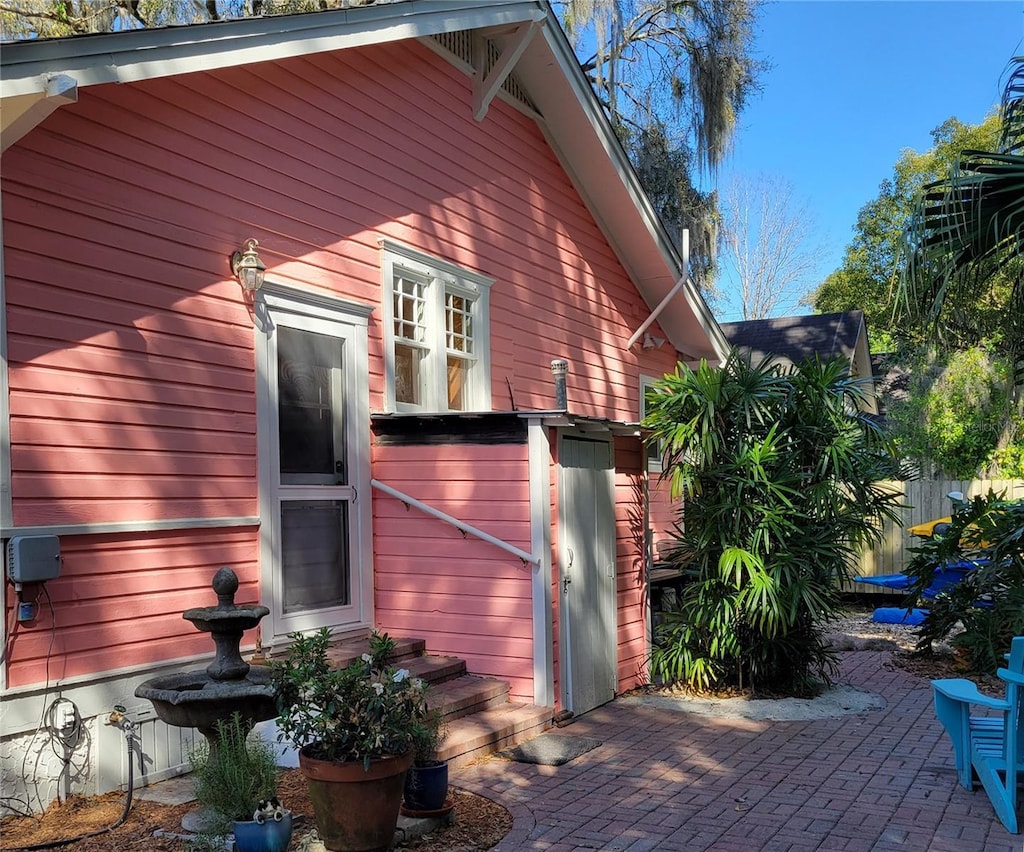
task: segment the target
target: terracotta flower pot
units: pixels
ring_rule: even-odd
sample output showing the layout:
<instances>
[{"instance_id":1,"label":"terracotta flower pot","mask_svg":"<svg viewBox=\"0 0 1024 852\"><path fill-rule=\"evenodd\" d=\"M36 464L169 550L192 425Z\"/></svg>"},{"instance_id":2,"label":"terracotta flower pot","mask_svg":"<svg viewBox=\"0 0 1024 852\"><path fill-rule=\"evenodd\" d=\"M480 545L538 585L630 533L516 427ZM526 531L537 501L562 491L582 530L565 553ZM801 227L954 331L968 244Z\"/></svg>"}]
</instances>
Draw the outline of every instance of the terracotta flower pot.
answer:
<instances>
[{"instance_id":1,"label":"terracotta flower pot","mask_svg":"<svg viewBox=\"0 0 1024 852\"><path fill-rule=\"evenodd\" d=\"M307 780L319 835L327 847L335 852L382 852L390 846L393 839L401 805L405 774L412 761L412 752L372 760L367 771L361 762L337 762L310 757L304 748L299 754L299 768Z\"/></svg>"}]
</instances>

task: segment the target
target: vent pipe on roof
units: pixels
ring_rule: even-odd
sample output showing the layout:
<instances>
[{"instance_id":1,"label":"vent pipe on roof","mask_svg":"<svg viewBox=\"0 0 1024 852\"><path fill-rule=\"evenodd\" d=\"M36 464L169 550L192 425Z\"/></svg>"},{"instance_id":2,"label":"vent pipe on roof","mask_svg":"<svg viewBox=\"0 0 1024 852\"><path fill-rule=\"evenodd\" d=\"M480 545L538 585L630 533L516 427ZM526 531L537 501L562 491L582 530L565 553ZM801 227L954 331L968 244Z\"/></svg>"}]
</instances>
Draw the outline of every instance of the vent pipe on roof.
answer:
<instances>
[{"instance_id":1,"label":"vent pipe on roof","mask_svg":"<svg viewBox=\"0 0 1024 852\"><path fill-rule=\"evenodd\" d=\"M555 386L555 409L561 411L567 411L567 397L566 380L568 369L568 361L564 359L555 359L551 361L551 370L554 378Z\"/></svg>"}]
</instances>

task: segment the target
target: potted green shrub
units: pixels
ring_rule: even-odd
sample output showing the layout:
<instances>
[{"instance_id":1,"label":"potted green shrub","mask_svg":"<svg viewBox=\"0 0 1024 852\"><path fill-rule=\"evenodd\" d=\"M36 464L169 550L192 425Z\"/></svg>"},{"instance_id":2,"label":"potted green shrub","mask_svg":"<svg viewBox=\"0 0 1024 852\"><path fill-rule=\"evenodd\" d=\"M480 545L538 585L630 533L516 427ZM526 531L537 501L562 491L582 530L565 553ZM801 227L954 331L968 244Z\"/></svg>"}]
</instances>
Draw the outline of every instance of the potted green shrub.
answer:
<instances>
[{"instance_id":1,"label":"potted green shrub","mask_svg":"<svg viewBox=\"0 0 1024 852\"><path fill-rule=\"evenodd\" d=\"M219 836L233 834L238 852L286 852L292 831L291 813L281 807L275 796L278 776L276 753L273 745L257 735L250 736L250 726L237 711L230 718L215 722L217 737L213 749L205 741L189 754L189 758L195 780L195 796L210 816L204 833Z\"/></svg>"},{"instance_id":2,"label":"potted green shrub","mask_svg":"<svg viewBox=\"0 0 1024 852\"><path fill-rule=\"evenodd\" d=\"M437 812L444 809L448 790L448 762L437 758L437 750L447 733L443 723L441 711L436 708L429 711L414 731L413 748L413 760L406 777L403 793L403 811L411 815Z\"/></svg>"},{"instance_id":3,"label":"potted green shrub","mask_svg":"<svg viewBox=\"0 0 1024 852\"><path fill-rule=\"evenodd\" d=\"M290 634L292 643L283 659L273 663L273 678L277 689L279 738L288 740L299 752L299 767L308 784L319 835L327 847L338 852L368 852L387 849L392 842L400 808L405 774L413 758L414 735L427 715L423 682L388 664L396 643L386 635L374 631L369 640L369 652L343 669L332 668L327 656L332 632L326 627L310 635Z\"/></svg>"}]
</instances>

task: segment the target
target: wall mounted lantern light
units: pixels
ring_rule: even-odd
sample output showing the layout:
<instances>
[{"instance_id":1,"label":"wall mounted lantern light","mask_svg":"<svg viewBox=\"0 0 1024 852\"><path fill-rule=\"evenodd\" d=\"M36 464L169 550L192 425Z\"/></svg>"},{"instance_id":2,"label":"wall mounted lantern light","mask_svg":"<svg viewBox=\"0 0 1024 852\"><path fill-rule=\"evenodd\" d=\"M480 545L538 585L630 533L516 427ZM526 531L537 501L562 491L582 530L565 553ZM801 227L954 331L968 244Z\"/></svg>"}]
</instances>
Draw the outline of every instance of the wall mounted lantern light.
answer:
<instances>
[{"instance_id":1,"label":"wall mounted lantern light","mask_svg":"<svg viewBox=\"0 0 1024 852\"><path fill-rule=\"evenodd\" d=\"M231 257L231 267L234 275L245 290L251 292L259 290L264 283L265 271L266 267L260 259L257 252L258 244L257 239L249 238L246 243L245 251L235 251Z\"/></svg>"}]
</instances>

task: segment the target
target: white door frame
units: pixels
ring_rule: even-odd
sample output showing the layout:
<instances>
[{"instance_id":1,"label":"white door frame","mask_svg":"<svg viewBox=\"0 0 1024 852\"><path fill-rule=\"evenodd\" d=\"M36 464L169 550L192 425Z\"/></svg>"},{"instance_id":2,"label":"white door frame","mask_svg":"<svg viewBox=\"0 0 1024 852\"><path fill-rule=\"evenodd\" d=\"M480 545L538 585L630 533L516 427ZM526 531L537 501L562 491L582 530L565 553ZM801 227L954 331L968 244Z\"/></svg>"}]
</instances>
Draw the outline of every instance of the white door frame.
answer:
<instances>
[{"instance_id":1,"label":"white door frame","mask_svg":"<svg viewBox=\"0 0 1024 852\"><path fill-rule=\"evenodd\" d=\"M282 642L291 631L308 631L325 625L343 631L361 631L373 626L372 505L370 483L370 423L367 340L368 319L373 307L267 282L257 294L253 307L256 324L257 445L259 462L260 554L261 599L271 612L264 622L264 646ZM344 344L345 421L348 485L325 489L320 499L339 497L349 502L349 555L351 570L351 594L348 606L285 615L281 608L279 563L281 529L279 506L283 496L300 497L301 486L280 486L275 331L278 325L340 337Z\"/></svg>"}]
</instances>

